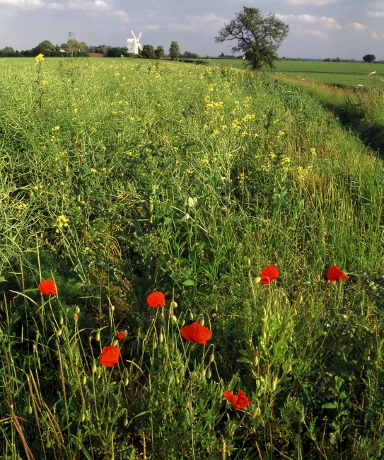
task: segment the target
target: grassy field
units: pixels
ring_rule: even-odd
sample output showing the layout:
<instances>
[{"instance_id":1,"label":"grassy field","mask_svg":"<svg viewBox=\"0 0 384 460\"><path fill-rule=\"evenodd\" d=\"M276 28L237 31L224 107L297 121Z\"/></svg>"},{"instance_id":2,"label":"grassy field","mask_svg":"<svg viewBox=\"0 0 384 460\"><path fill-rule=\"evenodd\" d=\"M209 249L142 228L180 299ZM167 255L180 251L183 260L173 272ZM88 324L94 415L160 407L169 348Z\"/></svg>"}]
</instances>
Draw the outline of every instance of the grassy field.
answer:
<instances>
[{"instance_id":1,"label":"grassy field","mask_svg":"<svg viewBox=\"0 0 384 460\"><path fill-rule=\"evenodd\" d=\"M3 358L0 364L0 457L6 459L165 459L380 459L384 451L384 384L383 161L304 88L276 79L274 75L226 67L124 59L5 59L0 61L0 189L2 205L0 217L0 345ZM372 92L362 94L368 107Z\"/></svg>"},{"instance_id":2,"label":"grassy field","mask_svg":"<svg viewBox=\"0 0 384 460\"><path fill-rule=\"evenodd\" d=\"M280 60L275 63L275 69L262 69L265 71L272 74L285 76L295 82L307 81L320 82L337 86L351 88L360 85L365 89L380 88L384 88L381 78L384 78L384 64L374 64L346 62L303 61L301 60ZM209 61L214 65L233 66L231 67L245 68L243 59L217 59ZM370 72L376 72L376 75L367 78Z\"/></svg>"}]
</instances>

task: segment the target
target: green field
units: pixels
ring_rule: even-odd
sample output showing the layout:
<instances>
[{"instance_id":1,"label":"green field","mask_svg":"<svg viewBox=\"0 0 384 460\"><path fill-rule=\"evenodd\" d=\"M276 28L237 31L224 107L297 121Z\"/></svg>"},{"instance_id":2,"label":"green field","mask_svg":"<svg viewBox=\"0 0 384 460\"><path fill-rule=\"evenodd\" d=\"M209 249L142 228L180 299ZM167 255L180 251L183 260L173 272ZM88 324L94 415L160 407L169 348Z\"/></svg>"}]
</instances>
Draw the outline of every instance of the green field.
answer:
<instances>
[{"instance_id":1,"label":"green field","mask_svg":"<svg viewBox=\"0 0 384 460\"><path fill-rule=\"evenodd\" d=\"M359 128L380 129L382 113L377 91L355 91L319 94L265 72L254 72L218 65L199 65L126 59L0 59L0 291L0 457L9 460L140 459L163 460L238 459L380 459L384 452L384 271L383 161ZM304 63L307 74L339 69L334 78L347 74L347 64ZM353 74L365 78L372 66L352 64ZM329 100L338 102L350 125L333 112Z\"/></svg>"},{"instance_id":2,"label":"green field","mask_svg":"<svg viewBox=\"0 0 384 460\"><path fill-rule=\"evenodd\" d=\"M313 80L330 84L348 87L355 87L362 84L364 88L369 89L373 87L378 87L383 88L382 77L384 80L384 64L374 64L347 62L304 61L298 60L280 60L275 63L275 69L264 68L263 71L274 74L285 76L294 80L301 81L305 80L309 81ZM209 61L215 65L232 66L234 67L245 68L243 59L218 59ZM376 76L368 77L368 73L376 71Z\"/></svg>"}]
</instances>

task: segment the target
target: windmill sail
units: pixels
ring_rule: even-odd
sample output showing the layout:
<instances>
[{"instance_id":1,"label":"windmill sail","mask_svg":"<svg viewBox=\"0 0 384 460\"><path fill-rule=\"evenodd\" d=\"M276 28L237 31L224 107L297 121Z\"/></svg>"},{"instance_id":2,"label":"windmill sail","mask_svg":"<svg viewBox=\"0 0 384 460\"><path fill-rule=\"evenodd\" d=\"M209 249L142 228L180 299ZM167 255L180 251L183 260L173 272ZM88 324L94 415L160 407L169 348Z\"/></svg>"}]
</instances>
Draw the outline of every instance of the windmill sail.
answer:
<instances>
[{"instance_id":1,"label":"windmill sail","mask_svg":"<svg viewBox=\"0 0 384 460\"><path fill-rule=\"evenodd\" d=\"M139 42L142 33L140 32L139 36L136 39L136 37L132 30L131 32L134 38L132 39L127 39L127 48L128 52L134 54L138 54L140 49L141 51L142 49L142 47L140 43Z\"/></svg>"}]
</instances>

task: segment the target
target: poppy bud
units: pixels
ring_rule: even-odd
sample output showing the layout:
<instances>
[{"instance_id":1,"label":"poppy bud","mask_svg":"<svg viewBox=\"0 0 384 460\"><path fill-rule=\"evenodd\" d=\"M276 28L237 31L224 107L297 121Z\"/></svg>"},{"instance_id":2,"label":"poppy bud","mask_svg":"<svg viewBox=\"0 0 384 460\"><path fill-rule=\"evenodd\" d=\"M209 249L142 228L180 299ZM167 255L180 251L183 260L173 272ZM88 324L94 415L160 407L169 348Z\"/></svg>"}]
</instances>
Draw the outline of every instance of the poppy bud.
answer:
<instances>
[{"instance_id":1,"label":"poppy bud","mask_svg":"<svg viewBox=\"0 0 384 460\"><path fill-rule=\"evenodd\" d=\"M163 343L164 339L164 337L163 333L160 333L159 336L159 342L162 343Z\"/></svg>"},{"instance_id":2,"label":"poppy bud","mask_svg":"<svg viewBox=\"0 0 384 460\"><path fill-rule=\"evenodd\" d=\"M32 414L32 406L30 405L28 405L27 409L27 413L30 414Z\"/></svg>"},{"instance_id":3,"label":"poppy bud","mask_svg":"<svg viewBox=\"0 0 384 460\"><path fill-rule=\"evenodd\" d=\"M60 316L59 323L61 325L63 325L64 320L62 316Z\"/></svg>"},{"instance_id":4,"label":"poppy bud","mask_svg":"<svg viewBox=\"0 0 384 460\"><path fill-rule=\"evenodd\" d=\"M92 373L95 373L97 369L97 366L95 361L94 360L92 367Z\"/></svg>"},{"instance_id":5,"label":"poppy bud","mask_svg":"<svg viewBox=\"0 0 384 460\"><path fill-rule=\"evenodd\" d=\"M99 342L100 340L100 330L98 329L95 336L95 340Z\"/></svg>"},{"instance_id":6,"label":"poppy bud","mask_svg":"<svg viewBox=\"0 0 384 460\"><path fill-rule=\"evenodd\" d=\"M193 321L194 317L192 311L190 311L189 316L190 321Z\"/></svg>"},{"instance_id":7,"label":"poppy bud","mask_svg":"<svg viewBox=\"0 0 384 460\"><path fill-rule=\"evenodd\" d=\"M74 313L73 316L74 321L77 322L78 322L78 314L76 313Z\"/></svg>"},{"instance_id":8,"label":"poppy bud","mask_svg":"<svg viewBox=\"0 0 384 460\"><path fill-rule=\"evenodd\" d=\"M210 369L207 369L206 374L206 376L208 379L212 377L211 376L212 374Z\"/></svg>"},{"instance_id":9,"label":"poppy bud","mask_svg":"<svg viewBox=\"0 0 384 460\"><path fill-rule=\"evenodd\" d=\"M123 424L125 428L128 424L128 420L129 419L125 418Z\"/></svg>"},{"instance_id":10,"label":"poppy bud","mask_svg":"<svg viewBox=\"0 0 384 460\"><path fill-rule=\"evenodd\" d=\"M177 302L173 301L171 301L170 306L171 309L177 308L178 306Z\"/></svg>"},{"instance_id":11,"label":"poppy bud","mask_svg":"<svg viewBox=\"0 0 384 460\"><path fill-rule=\"evenodd\" d=\"M256 277L254 280L254 284L257 284L261 282L261 277Z\"/></svg>"},{"instance_id":12,"label":"poppy bud","mask_svg":"<svg viewBox=\"0 0 384 460\"><path fill-rule=\"evenodd\" d=\"M203 327L205 323L204 317L203 317L200 322L200 323Z\"/></svg>"},{"instance_id":13,"label":"poppy bud","mask_svg":"<svg viewBox=\"0 0 384 460\"><path fill-rule=\"evenodd\" d=\"M85 385L87 381L87 379L86 375L83 375L82 380L82 385Z\"/></svg>"},{"instance_id":14,"label":"poppy bud","mask_svg":"<svg viewBox=\"0 0 384 460\"><path fill-rule=\"evenodd\" d=\"M178 323L177 317L174 315L172 315L171 319L173 323L177 325Z\"/></svg>"},{"instance_id":15,"label":"poppy bud","mask_svg":"<svg viewBox=\"0 0 384 460\"><path fill-rule=\"evenodd\" d=\"M76 314L80 313L80 308L77 306L76 305L75 313L78 313Z\"/></svg>"},{"instance_id":16,"label":"poppy bud","mask_svg":"<svg viewBox=\"0 0 384 460\"><path fill-rule=\"evenodd\" d=\"M215 358L214 353L213 351L210 356L209 362L211 363L214 362Z\"/></svg>"},{"instance_id":17,"label":"poppy bud","mask_svg":"<svg viewBox=\"0 0 384 460\"><path fill-rule=\"evenodd\" d=\"M62 334L62 329L58 329L60 330L57 330L55 334L57 336L55 337L60 337Z\"/></svg>"},{"instance_id":18,"label":"poppy bud","mask_svg":"<svg viewBox=\"0 0 384 460\"><path fill-rule=\"evenodd\" d=\"M261 411L259 407L255 407L253 411L252 412L252 417L253 419L257 417L261 414Z\"/></svg>"},{"instance_id":19,"label":"poppy bud","mask_svg":"<svg viewBox=\"0 0 384 460\"><path fill-rule=\"evenodd\" d=\"M129 380L128 376L127 376L124 381L124 386L127 386L129 382Z\"/></svg>"}]
</instances>

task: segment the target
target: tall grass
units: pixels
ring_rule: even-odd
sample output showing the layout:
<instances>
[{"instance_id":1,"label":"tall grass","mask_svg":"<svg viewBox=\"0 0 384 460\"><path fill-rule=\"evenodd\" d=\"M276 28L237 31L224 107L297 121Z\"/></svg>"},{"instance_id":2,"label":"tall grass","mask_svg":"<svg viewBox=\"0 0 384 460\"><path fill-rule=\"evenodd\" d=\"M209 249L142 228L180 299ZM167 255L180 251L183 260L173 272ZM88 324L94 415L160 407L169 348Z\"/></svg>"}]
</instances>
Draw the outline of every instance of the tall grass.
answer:
<instances>
[{"instance_id":1,"label":"tall grass","mask_svg":"<svg viewBox=\"0 0 384 460\"><path fill-rule=\"evenodd\" d=\"M383 378L382 229L383 185L382 162L351 133L346 132L308 93L264 76L236 69L175 64L134 64L130 61L51 60L38 63L26 59L16 70L11 61L1 61L0 74L1 192L2 196L0 266L3 295L0 306L2 360L0 437L3 459L138 458L169 459L230 458L380 458L383 452ZM180 328L192 321L203 323L213 332L207 346L189 342L181 337ZM237 410L222 396L225 390L244 390L251 403L243 410ZM98 361L102 348L118 345L121 356L118 364L108 369ZM280 278L266 285L257 282L261 270L272 263L280 270ZM333 264L348 273L349 281L329 284L324 275ZM148 308L145 297L157 289L165 293L167 301L163 308ZM58 295L43 295L36 289L41 279L55 279ZM123 330L124 341L115 338Z\"/></svg>"}]
</instances>

